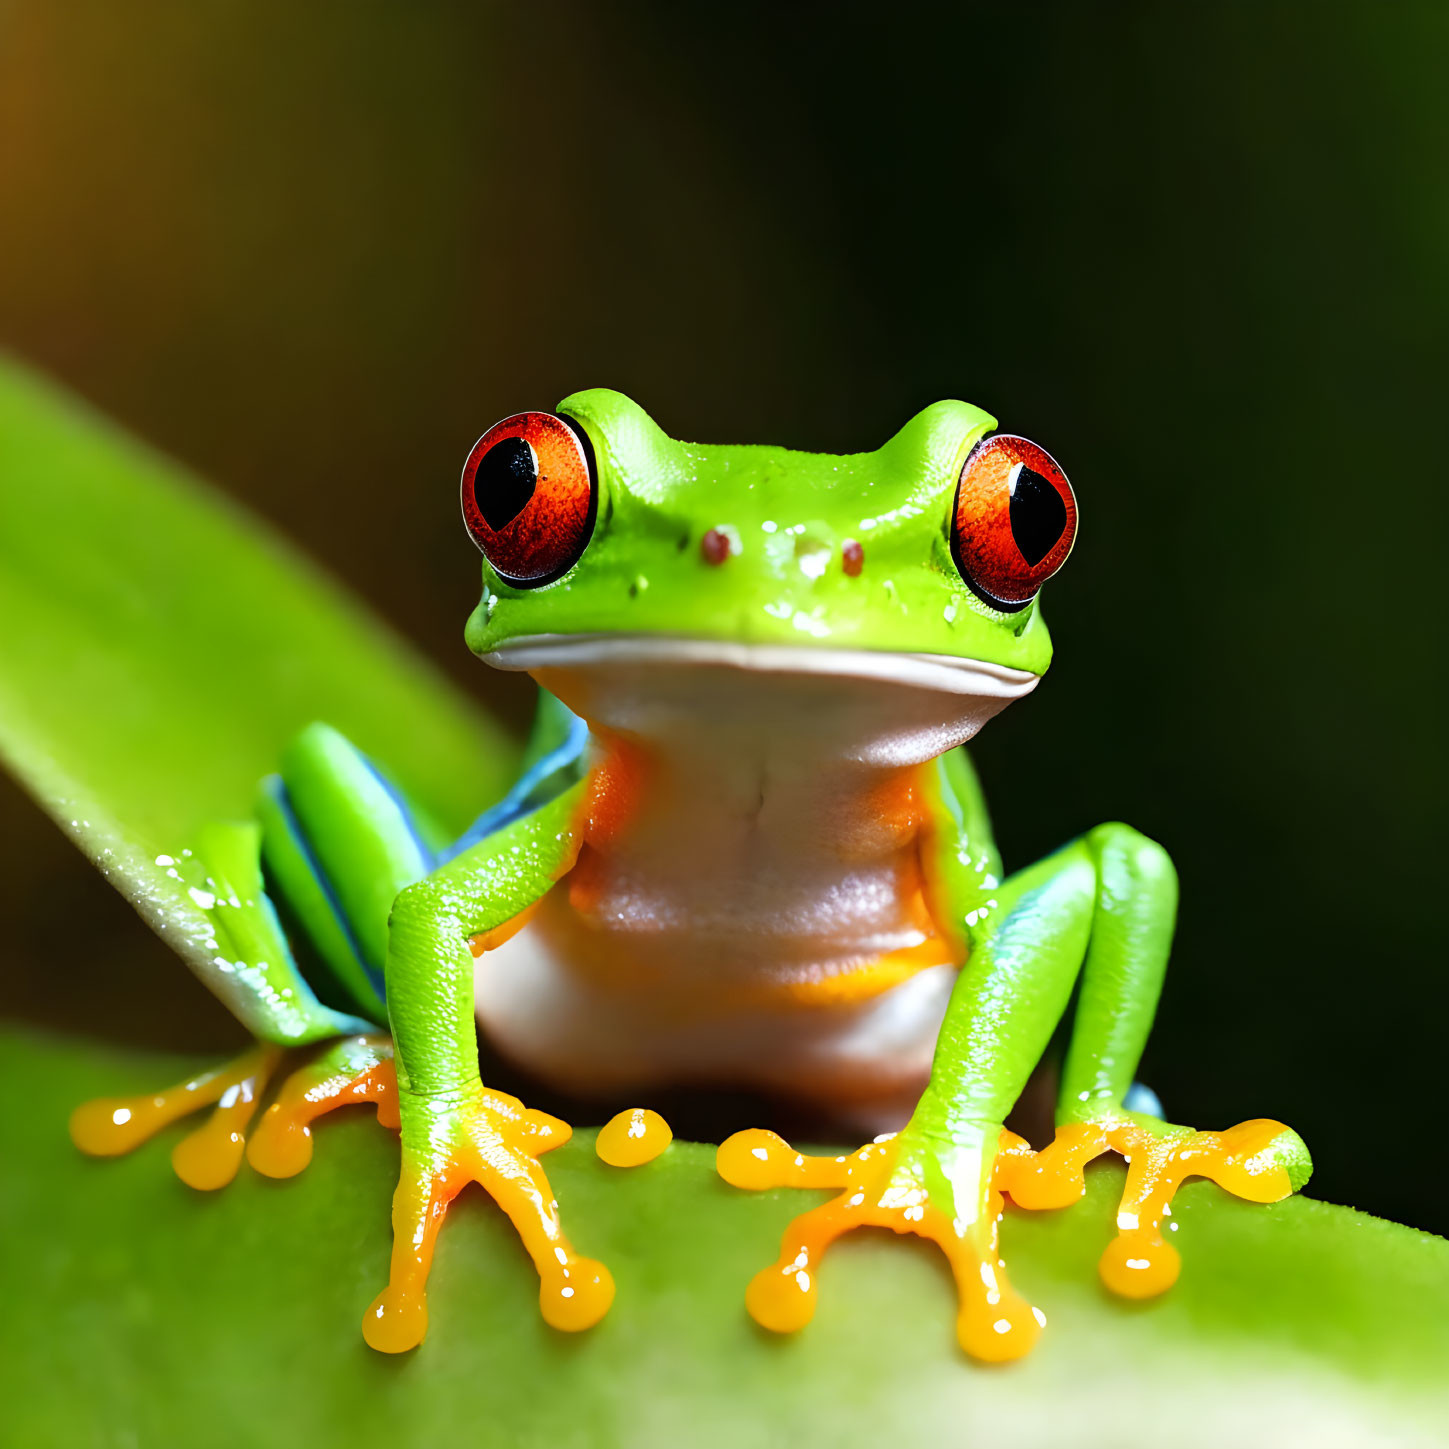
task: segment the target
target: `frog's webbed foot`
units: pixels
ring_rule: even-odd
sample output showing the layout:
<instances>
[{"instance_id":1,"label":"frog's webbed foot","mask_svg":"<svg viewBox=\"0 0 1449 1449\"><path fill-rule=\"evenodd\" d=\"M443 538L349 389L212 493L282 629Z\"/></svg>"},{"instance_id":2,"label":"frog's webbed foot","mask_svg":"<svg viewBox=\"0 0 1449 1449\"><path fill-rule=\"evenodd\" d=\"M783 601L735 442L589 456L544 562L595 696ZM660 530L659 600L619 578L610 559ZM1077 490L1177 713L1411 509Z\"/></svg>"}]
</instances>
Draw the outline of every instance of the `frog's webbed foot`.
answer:
<instances>
[{"instance_id":1,"label":"frog's webbed foot","mask_svg":"<svg viewBox=\"0 0 1449 1449\"><path fill-rule=\"evenodd\" d=\"M1258 1203L1274 1203L1301 1189L1311 1173L1311 1159L1300 1137L1282 1123L1259 1118L1220 1132L1200 1132L1129 1113L1116 1113L1100 1121L1062 1124L1052 1144L1035 1153L1020 1138L1005 1146L998 1164L997 1183L1018 1206L1028 1209L1062 1208L1076 1202L1085 1191L1084 1166L1110 1149L1122 1154L1130 1166L1116 1218L1118 1233L1099 1259L1100 1276L1112 1291L1131 1298L1148 1298L1171 1288L1180 1271L1180 1254L1164 1237L1164 1220L1171 1218L1171 1202L1180 1184L1190 1176L1206 1177L1237 1196Z\"/></svg>"},{"instance_id":2,"label":"frog's webbed foot","mask_svg":"<svg viewBox=\"0 0 1449 1449\"><path fill-rule=\"evenodd\" d=\"M557 1204L538 1157L568 1141L572 1129L561 1120L527 1108L511 1096L476 1087L460 1100L411 1099L404 1120L401 1176L393 1201L393 1246L388 1287L374 1300L363 1318L364 1338L374 1349L402 1353L420 1344L427 1330L426 1284L436 1241L450 1203L470 1181L482 1186L511 1220L539 1274L541 1315L554 1328L572 1332L590 1327L606 1314L614 1295L613 1279L604 1264L577 1255L561 1228Z\"/></svg>"},{"instance_id":3,"label":"frog's webbed foot","mask_svg":"<svg viewBox=\"0 0 1449 1449\"><path fill-rule=\"evenodd\" d=\"M840 1235L857 1227L879 1227L917 1235L937 1244L949 1260L958 1294L957 1336L967 1354L984 1361L1004 1361L1023 1356L1033 1345L1046 1319L1011 1287L999 1254L998 1219L1002 1196L991 1183L994 1134L958 1173L939 1156L935 1148L905 1133L880 1139L854 1153L831 1158L798 1154L773 1132L754 1130L734 1134L718 1148L717 1170L732 1185L757 1190L786 1186L839 1189L838 1197L795 1218L785 1231L778 1260L753 1278L745 1296L747 1309L760 1325L779 1333L803 1327L815 1313L817 1267L827 1247ZM947 1176L955 1176L971 1205L968 1222L945 1204L963 1197L952 1190Z\"/></svg>"},{"instance_id":4,"label":"frog's webbed foot","mask_svg":"<svg viewBox=\"0 0 1449 1449\"><path fill-rule=\"evenodd\" d=\"M300 1172L310 1163L313 1149L311 1123L321 1115L340 1107L365 1103L376 1103L378 1123L396 1130L399 1125L396 1079L391 1039L384 1035L359 1035L340 1040L291 1074L262 1117L247 1146L247 1160L257 1171L274 1178L287 1178Z\"/></svg>"},{"instance_id":5,"label":"frog's webbed foot","mask_svg":"<svg viewBox=\"0 0 1449 1449\"><path fill-rule=\"evenodd\" d=\"M175 1146L171 1158L176 1175L193 1188L209 1191L227 1185L236 1175L245 1145L245 1130L282 1055L280 1047L259 1043L234 1060L155 1093L123 1098L97 1098L76 1108L69 1121L71 1138L82 1151L95 1156L117 1156L131 1151L173 1121L213 1104L217 1105L207 1121Z\"/></svg>"}]
</instances>

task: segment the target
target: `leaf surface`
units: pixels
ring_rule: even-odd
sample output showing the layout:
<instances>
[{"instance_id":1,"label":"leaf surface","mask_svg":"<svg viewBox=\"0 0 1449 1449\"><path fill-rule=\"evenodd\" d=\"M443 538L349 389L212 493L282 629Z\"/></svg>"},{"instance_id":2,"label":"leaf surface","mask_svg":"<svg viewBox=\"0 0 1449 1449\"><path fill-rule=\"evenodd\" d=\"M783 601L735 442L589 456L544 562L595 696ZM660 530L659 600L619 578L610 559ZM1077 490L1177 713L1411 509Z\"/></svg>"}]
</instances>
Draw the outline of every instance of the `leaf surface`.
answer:
<instances>
[{"instance_id":1,"label":"leaf surface","mask_svg":"<svg viewBox=\"0 0 1449 1449\"><path fill-rule=\"evenodd\" d=\"M315 1161L299 1178L278 1184L248 1171L219 1194L196 1194L172 1177L166 1156L181 1127L125 1159L89 1161L69 1147L63 1123L70 1106L91 1094L145 1090L183 1074L194 1062L0 1033L0 1101L34 1105L7 1109L0 1217L5 1293L0 1335L10 1442L31 1446L107 1443L170 1446L480 1445L619 1446L1011 1445L1222 1446L1441 1444L1449 1415L1449 1243L1301 1196L1268 1208L1239 1202L1205 1181L1187 1184L1173 1205L1183 1276L1164 1297L1142 1305L1111 1298L1096 1280L1095 1259L1110 1237L1120 1166L1091 1168L1087 1198L1063 1213L1006 1213L1003 1250L1015 1280L1047 1314L1047 1330L1030 1358L1002 1369L969 1363L954 1343L954 1287L935 1249L881 1232L844 1238L824 1260L817 1319L798 1335L781 1340L754 1327L742 1307L748 1278L772 1259L787 1219L825 1196L810 1192L739 1193L714 1175L712 1148L678 1141L657 1162L626 1171L601 1164L586 1131L544 1161L576 1244L608 1262L619 1288L613 1310L594 1331L564 1336L540 1321L536 1277L507 1221L472 1189L453 1208L434 1265L428 1340L412 1355L386 1359L363 1346L359 1318L386 1278L397 1138L359 1109L318 1124Z\"/></svg>"}]
</instances>

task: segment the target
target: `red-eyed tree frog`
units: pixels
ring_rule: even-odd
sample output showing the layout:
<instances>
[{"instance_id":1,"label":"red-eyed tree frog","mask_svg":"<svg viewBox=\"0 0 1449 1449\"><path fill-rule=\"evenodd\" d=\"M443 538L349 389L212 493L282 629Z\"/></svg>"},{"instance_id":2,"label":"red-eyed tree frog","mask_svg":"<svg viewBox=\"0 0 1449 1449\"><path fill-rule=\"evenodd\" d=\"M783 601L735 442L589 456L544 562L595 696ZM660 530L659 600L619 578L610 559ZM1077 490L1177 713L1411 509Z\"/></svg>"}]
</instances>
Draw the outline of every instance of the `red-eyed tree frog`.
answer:
<instances>
[{"instance_id":1,"label":"red-eyed tree frog","mask_svg":"<svg viewBox=\"0 0 1449 1449\"><path fill-rule=\"evenodd\" d=\"M287 1177L311 1158L310 1122L333 1106L368 1100L402 1133L390 1281L363 1317L367 1343L397 1353L424 1339L428 1266L450 1200L476 1180L511 1218L540 1273L543 1317L560 1329L587 1329L611 1306L608 1269L573 1251L539 1158L571 1129L481 1081L475 1029L532 1077L577 1094L645 1093L669 1083L740 1085L811 1103L874 1139L855 1153L812 1159L765 1131L738 1132L719 1147L719 1172L738 1187L830 1186L840 1195L791 1224L778 1259L748 1286L747 1307L766 1328L791 1331L812 1315L818 1256L843 1230L872 1224L931 1238L948 1254L959 1287L959 1340L977 1359L1013 1359L1030 1349L1045 1319L1009 1286L996 1243L1003 1196L1030 1210L1075 1202L1088 1160L1115 1148L1131 1163L1114 1239L1100 1265L1109 1288L1143 1298L1172 1284L1179 1258L1166 1240L1174 1188L1193 1173L1263 1203L1303 1187L1311 1159L1294 1131L1265 1119L1214 1134L1165 1123L1130 1095L1168 960L1178 887L1167 853L1125 824L1100 824L1040 863L1006 874L964 745L992 716L1036 687L1052 656L1038 592L1072 551L1079 505L1049 453L960 401L929 406L876 452L848 456L676 442L622 394L596 389L496 424L473 447L462 474L463 519L483 558L483 594L466 627L469 648L494 668L531 673L542 694L521 777L459 840L446 840L349 741L322 723L302 733L261 788L254 821L215 826L164 865L200 909L168 937L258 1040L244 1059L153 1096L86 1103L72 1119L76 1142L95 1153L125 1152L180 1114L216 1102L214 1117L175 1148L176 1171L196 1187L222 1186L246 1156L260 1172ZM1037 1152L1002 1126L1077 992L1052 1142ZM286 1080L247 1141L246 1132L286 1047L329 1043Z\"/></svg>"}]
</instances>

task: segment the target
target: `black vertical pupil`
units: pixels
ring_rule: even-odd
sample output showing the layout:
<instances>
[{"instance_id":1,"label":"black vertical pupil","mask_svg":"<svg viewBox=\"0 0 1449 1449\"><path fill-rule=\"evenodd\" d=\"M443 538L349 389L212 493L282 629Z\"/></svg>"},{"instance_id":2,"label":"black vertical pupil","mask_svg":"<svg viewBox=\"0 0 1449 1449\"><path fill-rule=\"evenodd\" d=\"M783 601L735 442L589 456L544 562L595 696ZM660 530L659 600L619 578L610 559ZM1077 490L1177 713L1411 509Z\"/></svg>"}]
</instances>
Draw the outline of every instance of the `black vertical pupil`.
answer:
<instances>
[{"instance_id":1,"label":"black vertical pupil","mask_svg":"<svg viewBox=\"0 0 1449 1449\"><path fill-rule=\"evenodd\" d=\"M1059 541L1066 527L1067 512L1064 500L1048 479L1023 464L1018 471L1010 496L1009 517L1014 541L1027 564L1035 568Z\"/></svg>"},{"instance_id":2,"label":"black vertical pupil","mask_svg":"<svg viewBox=\"0 0 1449 1449\"><path fill-rule=\"evenodd\" d=\"M534 494L538 479L537 457L531 445L522 437L508 437L493 445L479 461L473 481L474 501L481 515L494 533L503 530L523 511Z\"/></svg>"}]
</instances>

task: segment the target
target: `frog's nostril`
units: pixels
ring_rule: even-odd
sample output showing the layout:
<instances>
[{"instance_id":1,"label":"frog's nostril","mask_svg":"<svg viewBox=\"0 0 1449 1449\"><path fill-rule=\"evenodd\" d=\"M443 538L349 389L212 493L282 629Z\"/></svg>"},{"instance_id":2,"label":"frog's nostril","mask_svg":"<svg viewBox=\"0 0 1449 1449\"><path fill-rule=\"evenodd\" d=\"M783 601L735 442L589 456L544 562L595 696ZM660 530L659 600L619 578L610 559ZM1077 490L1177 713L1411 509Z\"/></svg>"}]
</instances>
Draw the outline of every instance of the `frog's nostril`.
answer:
<instances>
[{"instance_id":1,"label":"frog's nostril","mask_svg":"<svg viewBox=\"0 0 1449 1449\"><path fill-rule=\"evenodd\" d=\"M731 542L729 536L719 528L711 528L701 537L701 553L705 561L713 566L721 564L729 557L731 550Z\"/></svg>"}]
</instances>

